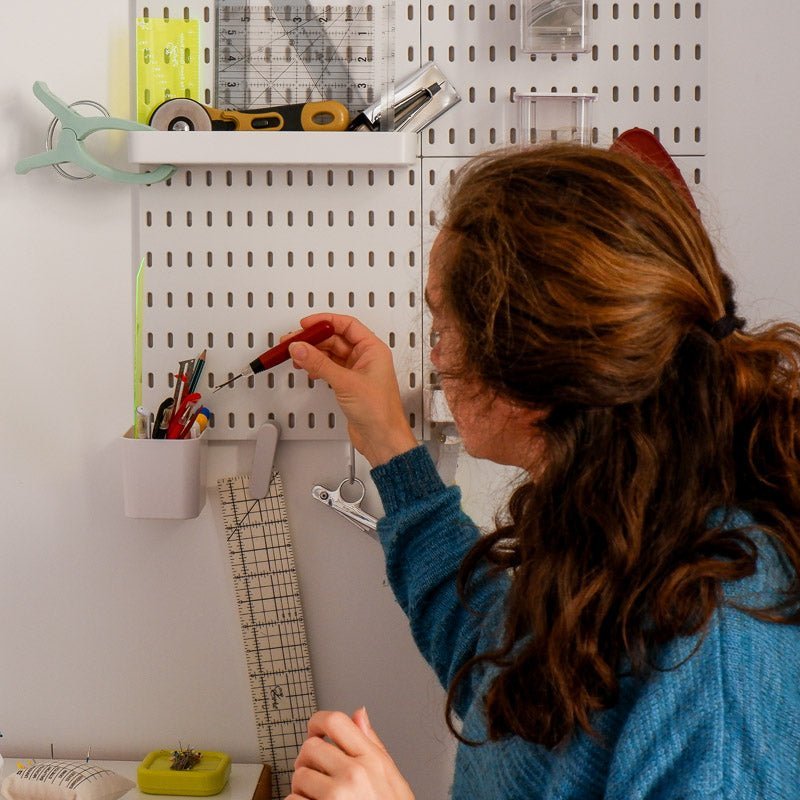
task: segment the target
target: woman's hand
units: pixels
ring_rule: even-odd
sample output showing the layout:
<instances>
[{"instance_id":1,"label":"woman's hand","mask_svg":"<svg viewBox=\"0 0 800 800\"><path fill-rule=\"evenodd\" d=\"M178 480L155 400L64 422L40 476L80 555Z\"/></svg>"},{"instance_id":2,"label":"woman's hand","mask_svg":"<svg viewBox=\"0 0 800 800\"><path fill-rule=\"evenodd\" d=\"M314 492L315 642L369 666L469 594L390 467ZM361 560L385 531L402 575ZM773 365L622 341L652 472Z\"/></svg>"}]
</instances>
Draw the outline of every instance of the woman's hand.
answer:
<instances>
[{"instance_id":1,"label":"woman's hand","mask_svg":"<svg viewBox=\"0 0 800 800\"><path fill-rule=\"evenodd\" d=\"M348 420L348 430L352 443L374 467L416 446L417 441L410 427L403 407L389 347L354 317L331 314L315 314L302 319L301 324L304 329L322 320L332 322L335 334L317 347L301 342L293 343L289 349L295 366L306 370L311 378L324 380L332 387L341 408Z\"/></svg>"},{"instance_id":2,"label":"woman's hand","mask_svg":"<svg viewBox=\"0 0 800 800\"><path fill-rule=\"evenodd\" d=\"M369 722L366 710L362 708L355 712L352 719L342 712L318 712L311 717L308 726L309 735L302 747L295 763L295 770L292 781L292 792L285 800L414 800L413 794Z\"/></svg>"}]
</instances>

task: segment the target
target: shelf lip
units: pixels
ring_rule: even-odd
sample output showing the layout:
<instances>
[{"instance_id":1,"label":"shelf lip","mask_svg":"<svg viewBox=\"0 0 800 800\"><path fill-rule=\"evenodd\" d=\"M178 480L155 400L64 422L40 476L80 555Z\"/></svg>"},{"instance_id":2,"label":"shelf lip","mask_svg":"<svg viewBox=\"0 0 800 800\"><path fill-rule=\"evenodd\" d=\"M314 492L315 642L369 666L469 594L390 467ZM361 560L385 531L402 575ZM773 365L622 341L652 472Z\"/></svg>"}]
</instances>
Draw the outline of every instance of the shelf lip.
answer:
<instances>
[{"instance_id":1,"label":"shelf lip","mask_svg":"<svg viewBox=\"0 0 800 800\"><path fill-rule=\"evenodd\" d=\"M134 131L128 134L128 156L131 163L138 164L272 165L276 164L329 165L412 165L418 157L419 136L412 132L298 132L290 131L268 132L200 132Z\"/></svg>"}]
</instances>

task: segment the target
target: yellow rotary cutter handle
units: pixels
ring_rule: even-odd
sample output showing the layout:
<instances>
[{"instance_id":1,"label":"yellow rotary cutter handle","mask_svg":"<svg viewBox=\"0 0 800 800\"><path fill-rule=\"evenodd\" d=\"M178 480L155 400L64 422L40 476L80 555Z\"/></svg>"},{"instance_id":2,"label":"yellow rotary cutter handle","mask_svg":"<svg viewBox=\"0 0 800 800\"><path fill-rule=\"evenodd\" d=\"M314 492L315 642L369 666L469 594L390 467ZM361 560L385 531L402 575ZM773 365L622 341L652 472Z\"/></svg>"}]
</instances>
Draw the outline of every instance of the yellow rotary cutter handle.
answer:
<instances>
[{"instance_id":1,"label":"yellow rotary cutter handle","mask_svg":"<svg viewBox=\"0 0 800 800\"><path fill-rule=\"evenodd\" d=\"M345 131L349 123L349 113L344 104L331 100L286 105L245 111L220 109L185 98L175 98L160 104L152 113L149 122L154 129L164 131L320 131Z\"/></svg>"},{"instance_id":2,"label":"yellow rotary cutter handle","mask_svg":"<svg viewBox=\"0 0 800 800\"><path fill-rule=\"evenodd\" d=\"M91 134L102 130L149 131L151 127L132 121L105 116L94 116L86 117L73 110L72 106L89 102L81 101L68 105L53 94L44 82L38 81L33 84L33 93L55 116L53 122L61 122L61 132L55 147L51 147L50 135L46 142L46 151L21 160L17 163L15 169L18 174L24 174L36 168L50 166L57 168L62 164L71 163L81 167L92 175L97 175L109 180L132 184L153 184L169 178L176 170L173 165L161 165L150 171L142 172L132 172L115 168L101 162L85 150L84 139Z\"/></svg>"}]
</instances>

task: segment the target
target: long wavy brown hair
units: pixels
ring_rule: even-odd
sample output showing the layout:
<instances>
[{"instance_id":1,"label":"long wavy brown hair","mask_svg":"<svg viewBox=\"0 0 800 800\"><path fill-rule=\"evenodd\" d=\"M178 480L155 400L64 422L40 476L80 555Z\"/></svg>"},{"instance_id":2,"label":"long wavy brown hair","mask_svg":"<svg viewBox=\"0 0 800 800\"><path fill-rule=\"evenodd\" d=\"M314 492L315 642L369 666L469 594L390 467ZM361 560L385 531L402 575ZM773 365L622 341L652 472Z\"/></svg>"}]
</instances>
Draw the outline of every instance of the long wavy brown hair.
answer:
<instances>
[{"instance_id":1,"label":"long wavy brown hair","mask_svg":"<svg viewBox=\"0 0 800 800\"><path fill-rule=\"evenodd\" d=\"M800 467L798 463L800 392L800 327L785 321L748 330L735 314L732 282L720 266L703 223L668 178L630 155L568 144L496 152L473 160L456 175L444 223L448 243L440 265L442 303L456 323L463 349L455 375L479 381L489 398L500 395L524 407L549 411L534 433L542 438L546 459L534 478L515 489L499 527L476 544L460 568L459 587L468 603L470 582L481 563L512 574L505 634L496 651L476 655L459 670L449 690L447 709L450 726L460 687L476 667L491 667L496 672L485 699L490 740L513 734L553 748L579 729L594 733L593 714L616 704L621 674L646 675L659 646L677 637L702 633L716 607L723 603L722 583L754 574L758 552L749 529L710 524L716 510L745 509L784 552L795 574L782 603L748 612L777 623L800 624Z\"/></svg>"}]
</instances>

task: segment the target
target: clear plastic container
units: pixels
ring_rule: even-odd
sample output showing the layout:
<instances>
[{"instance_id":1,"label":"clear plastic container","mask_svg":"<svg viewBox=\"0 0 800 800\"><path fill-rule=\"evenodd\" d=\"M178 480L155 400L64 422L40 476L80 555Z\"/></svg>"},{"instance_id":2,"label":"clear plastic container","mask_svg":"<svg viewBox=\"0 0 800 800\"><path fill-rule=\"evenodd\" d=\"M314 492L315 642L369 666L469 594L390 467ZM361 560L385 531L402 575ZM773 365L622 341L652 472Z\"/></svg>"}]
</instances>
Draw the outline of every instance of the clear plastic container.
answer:
<instances>
[{"instance_id":1,"label":"clear plastic container","mask_svg":"<svg viewBox=\"0 0 800 800\"><path fill-rule=\"evenodd\" d=\"M523 0L521 20L521 48L523 52L536 53L575 53L586 52L589 48L589 0Z\"/></svg>"},{"instance_id":2,"label":"clear plastic container","mask_svg":"<svg viewBox=\"0 0 800 800\"><path fill-rule=\"evenodd\" d=\"M548 142L575 142L587 145L591 143L591 109L597 95L591 94L537 93L517 93L515 99L518 106L518 141L522 146Z\"/></svg>"}]
</instances>

